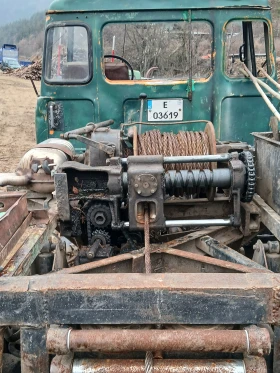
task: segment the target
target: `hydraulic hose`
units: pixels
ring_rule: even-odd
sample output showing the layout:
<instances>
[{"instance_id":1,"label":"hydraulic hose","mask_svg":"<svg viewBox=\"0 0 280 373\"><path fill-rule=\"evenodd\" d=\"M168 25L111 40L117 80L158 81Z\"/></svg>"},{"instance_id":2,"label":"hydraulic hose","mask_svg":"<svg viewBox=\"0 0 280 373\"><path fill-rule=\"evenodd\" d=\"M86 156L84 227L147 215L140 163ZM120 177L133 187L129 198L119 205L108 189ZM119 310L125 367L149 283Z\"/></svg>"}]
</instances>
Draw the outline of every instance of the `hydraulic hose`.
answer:
<instances>
[{"instance_id":1,"label":"hydraulic hose","mask_svg":"<svg viewBox=\"0 0 280 373\"><path fill-rule=\"evenodd\" d=\"M17 175L14 173L2 173L4 174L0 174L0 187L9 186L7 185L14 186L23 186L28 185L31 179L30 175Z\"/></svg>"}]
</instances>

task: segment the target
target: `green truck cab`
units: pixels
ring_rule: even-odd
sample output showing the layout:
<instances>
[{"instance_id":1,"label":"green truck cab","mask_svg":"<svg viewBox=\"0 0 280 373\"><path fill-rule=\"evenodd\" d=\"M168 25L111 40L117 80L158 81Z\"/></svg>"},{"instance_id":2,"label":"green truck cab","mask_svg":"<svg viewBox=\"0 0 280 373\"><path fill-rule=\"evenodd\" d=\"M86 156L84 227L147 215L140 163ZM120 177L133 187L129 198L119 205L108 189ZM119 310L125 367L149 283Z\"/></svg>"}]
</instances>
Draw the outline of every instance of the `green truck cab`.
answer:
<instances>
[{"instance_id":1,"label":"green truck cab","mask_svg":"<svg viewBox=\"0 0 280 373\"><path fill-rule=\"evenodd\" d=\"M203 0L199 2L173 0L132 2L105 0L56 0L51 5L46 18L47 22L41 95L38 99L36 119L37 143L58 136L62 133L84 126L90 122L99 122L111 119L115 120L112 128L119 128L123 124L143 123L142 131L156 128L173 132L201 129L205 121L213 121L218 141L239 141L252 143L251 132L268 131L270 111L251 81L240 72L243 61L255 76L261 77L260 68L264 68L271 77L276 78L275 57L270 7L267 0ZM82 145L74 141L76 151L83 151Z\"/></svg>"}]
</instances>

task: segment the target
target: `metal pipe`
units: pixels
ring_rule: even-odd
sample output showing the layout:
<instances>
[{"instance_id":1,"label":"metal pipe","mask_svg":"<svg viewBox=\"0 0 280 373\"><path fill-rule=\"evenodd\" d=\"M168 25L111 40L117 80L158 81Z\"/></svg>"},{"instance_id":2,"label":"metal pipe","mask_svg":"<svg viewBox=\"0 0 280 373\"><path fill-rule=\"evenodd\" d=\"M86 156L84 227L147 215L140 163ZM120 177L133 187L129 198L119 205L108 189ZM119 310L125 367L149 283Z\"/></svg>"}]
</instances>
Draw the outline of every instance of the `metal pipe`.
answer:
<instances>
[{"instance_id":1,"label":"metal pipe","mask_svg":"<svg viewBox=\"0 0 280 373\"><path fill-rule=\"evenodd\" d=\"M230 161L233 157L234 156L230 153L224 153L226 154L210 155L202 155L186 156L182 156L164 157L163 159L163 163L166 164L190 163L198 163L219 162L226 162ZM121 161L122 164L125 165L127 164L128 160L127 158L122 158Z\"/></svg>"},{"instance_id":2,"label":"metal pipe","mask_svg":"<svg viewBox=\"0 0 280 373\"><path fill-rule=\"evenodd\" d=\"M263 87L271 94L276 98L279 100L280 100L280 94L272 89L271 87L260 79L257 78L257 82Z\"/></svg>"},{"instance_id":3,"label":"metal pipe","mask_svg":"<svg viewBox=\"0 0 280 373\"><path fill-rule=\"evenodd\" d=\"M167 228L172 227L191 226L233 226L233 220L229 219L203 219L199 220L174 220L166 221L166 226Z\"/></svg>"},{"instance_id":4,"label":"metal pipe","mask_svg":"<svg viewBox=\"0 0 280 373\"><path fill-rule=\"evenodd\" d=\"M68 140L70 135L80 135L87 134L94 131L99 128L107 127L115 123L114 122L113 120L108 120L103 122L97 123L88 123L87 126L70 131L60 135L61 138L64 139Z\"/></svg>"},{"instance_id":5,"label":"metal pipe","mask_svg":"<svg viewBox=\"0 0 280 373\"><path fill-rule=\"evenodd\" d=\"M70 351L77 352L91 352L95 351L108 352L153 351L174 351L197 352L204 353L209 352L246 353L250 355L268 355L271 350L270 334L267 329L254 327L243 330L216 330L198 329L176 330L130 330L110 329L74 330L54 328L49 329L47 333L47 348L49 353L65 355Z\"/></svg>"},{"instance_id":6,"label":"metal pipe","mask_svg":"<svg viewBox=\"0 0 280 373\"><path fill-rule=\"evenodd\" d=\"M278 120L279 122L280 120L280 114L276 108L271 102L265 93L260 86L258 81L256 77L254 77L250 70L249 70L245 64L243 64L243 66L245 70L241 69L240 70L246 77L248 74L251 80L255 86L257 90L260 94L271 111Z\"/></svg>"},{"instance_id":7,"label":"metal pipe","mask_svg":"<svg viewBox=\"0 0 280 373\"><path fill-rule=\"evenodd\" d=\"M0 328L0 373L2 373L3 367L3 361L4 345L4 328Z\"/></svg>"},{"instance_id":8,"label":"metal pipe","mask_svg":"<svg viewBox=\"0 0 280 373\"><path fill-rule=\"evenodd\" d=\"M212 155L204 155L184 156L180 156L164 157L164 164L168 164L187 163L197 163L218 162L227 162L231 160L232 158L232 154L228 153L224 154Z\"/></svg>"},{"instance_id":9,"label":"metal pipe","mask_svg":"<svg viewBox=\"0 0 280 373\"><path fill-rule=\"evenodd\" d=\"M54 121L54 105L52 102L49 107L50 115L50 127L51 129L55 129L56 127Z\"/></svg>"},{"instance_id":10,"label":"metal pipe","mask_svg":"<svg viewBox=\"0 0 280 373\"><path fill-rule=\"evenodd\" d=\"M27 185L30 181L31 180L31 176L29 175L24 175L20 176L15 174L16 173L1 173L0 176L0 187L9 186L7 185L14 186L23 186Z\"/></svg>"},{"instance_id":11,"label":"metal pipe","mask_svg":"<svg viewBox=\"0 0 280 373\"><path fill-rule=\"evenodd\" d=\"M264 74L266 78L276 86L279 91L280 89L280 84L276 81L268 74L267 73L263 68L260 68L260 71Z\"/></svg>"},{"instance_id":12,"label":"metal pipe","mask_svg":"<svg viewBox=\"0 0 280 373\"><path fill-rule=\"evenodd\" d=\"M174 220L166 221L165 224L166 228L175 227L199 226L233 226L234 223L232 219L202 219L198 220ZM129 228L130 226L129 222L125 222L123 226L125 228Z\"/></svg>"},{"instance_id":13,"label":"metal pipe","mask_svg":"<svg viewBox=\"0 0 280 373\"><path fill-rule=\"evenodd\" d=\"M248 370L243 360L183 360L179 359L173 360L155 359L153 362L153 373L194 373L192 372L200 373L267 373L267 368L263 369L263 365L256 366L256 370ZM72 373L145 373L145 364L144 360L107 360L79 359L75 360L74 361Z\"/></svg>"}]
</instances>

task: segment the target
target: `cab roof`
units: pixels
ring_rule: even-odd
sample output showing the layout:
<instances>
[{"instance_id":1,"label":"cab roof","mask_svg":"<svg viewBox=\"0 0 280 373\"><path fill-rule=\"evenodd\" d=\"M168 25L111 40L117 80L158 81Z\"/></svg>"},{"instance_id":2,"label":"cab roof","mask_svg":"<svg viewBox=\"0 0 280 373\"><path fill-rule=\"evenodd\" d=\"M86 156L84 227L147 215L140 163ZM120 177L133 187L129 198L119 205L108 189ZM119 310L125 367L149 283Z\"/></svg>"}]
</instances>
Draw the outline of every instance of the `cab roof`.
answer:
<instances>
[{"instance_id":1,"label":"cab roof","mask_svg":"<svg viewBox=\"0 0 280 373\"><path fill-rule=\"evenodd\" d=\"M133 0L54 0L50 7L49 13L54 13L55 11L62 12L88 12L92 11L96 12L111 11L131 11L154 10L199 9L219 8L238 7L263 7L268 8L269 4L268 0L196 0L198 1L190 0L143 0L139 1Z\"/></svg>"}]
</instances>

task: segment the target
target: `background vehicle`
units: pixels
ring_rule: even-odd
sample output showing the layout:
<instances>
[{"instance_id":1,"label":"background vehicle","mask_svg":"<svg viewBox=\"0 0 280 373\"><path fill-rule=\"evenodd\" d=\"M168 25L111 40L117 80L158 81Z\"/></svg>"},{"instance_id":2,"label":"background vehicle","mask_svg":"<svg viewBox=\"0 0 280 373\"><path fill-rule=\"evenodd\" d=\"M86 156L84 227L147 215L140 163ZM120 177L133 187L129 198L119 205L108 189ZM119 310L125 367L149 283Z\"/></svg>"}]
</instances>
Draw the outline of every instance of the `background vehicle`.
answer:
<instances>
[{"instance_id":1,"label":"background vehicle","mask_svg":"<svg viewBox=\"0 0 280 373\"><path fill-rule=\"evenodd\" d=\"M18 49L16 45L8 44L4 44L0 50L0 64L2 67L2 69L10 68L11 69L17 69L22 67L23 66L28 66L32 63L28 61L20 61L19 58L19 53Z\"/></svg>"}]
</instances>

